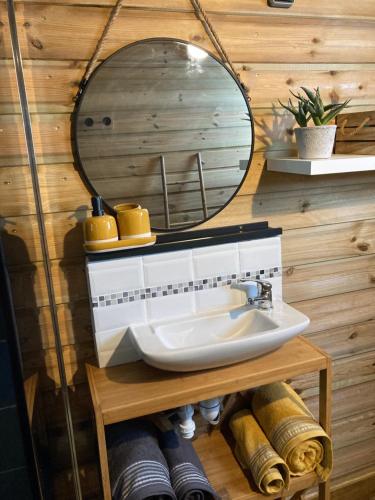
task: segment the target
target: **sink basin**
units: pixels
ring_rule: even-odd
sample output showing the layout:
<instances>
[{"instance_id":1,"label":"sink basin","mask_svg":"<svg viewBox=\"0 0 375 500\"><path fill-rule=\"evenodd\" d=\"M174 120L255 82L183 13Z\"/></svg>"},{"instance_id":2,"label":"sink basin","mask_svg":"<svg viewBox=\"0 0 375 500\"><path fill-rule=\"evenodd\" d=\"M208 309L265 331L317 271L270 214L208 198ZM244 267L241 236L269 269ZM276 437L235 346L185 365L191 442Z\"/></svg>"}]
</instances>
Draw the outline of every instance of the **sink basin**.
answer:
<instances>
[{"instance_id":1,"label":"sink basin","mask_svg":"<svg viewBox=\"0 0 375 500\"><path fill-rule=\"evenodd\" d=\"M141 358L148 364L161 369L173 371L191 371L223 366L260 356L277 348L293 337L302 332L309 325L309 320L306 316L282 301L274 303L274 307L269 311L254 309L245 306L227 310L219 310L206 314L200 314L170 319L147 324L131 325L129 331L132 340Z\"/></svg>"}]
</instances>

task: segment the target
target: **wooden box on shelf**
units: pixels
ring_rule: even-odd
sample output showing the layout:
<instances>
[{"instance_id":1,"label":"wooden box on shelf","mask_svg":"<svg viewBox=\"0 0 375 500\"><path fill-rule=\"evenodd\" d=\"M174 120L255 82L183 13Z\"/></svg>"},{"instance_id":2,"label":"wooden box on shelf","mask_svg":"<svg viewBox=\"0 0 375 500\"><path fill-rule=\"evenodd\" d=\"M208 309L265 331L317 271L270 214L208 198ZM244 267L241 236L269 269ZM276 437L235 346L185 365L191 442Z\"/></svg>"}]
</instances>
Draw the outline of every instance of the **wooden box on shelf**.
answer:
<instances>
[{"instance_id":1,"label":"wooden box on shelf","mask_svg":"<svg viewBox=\"0 0 375 500\"><path fill-rule=\"evenodd\" d=\"M349 113L338 115L337 120L337 129L335 149L335 154L366 155L375 155L375 111L363 111L365 112Z\"/></svg>"},{"instance_id":2,"label":"wooden box on shelf","mask_svg":"<svg viewBox=\"0 0 375 500\"><path fill-rule=\"evenodd\" d=\"M105 426L125 420L142 416L211 398L246 390L265 384L316 371L320 372L319 403L320 423L329 435L331 428L331 361L328 355L302 337L297 337L277 350L262 357L225 367L197 372L177 373L158 370L147 365L141 361L108 368L98 368L92 365L86 365L91 396L95 415L104 499L110 500L111 496L105 433ZM251 500L276 497L267 497L253 490L244 472L238 464L229 445L220 431L216 431L210 434L203 434L194 441L194 446L203 464L210 482L223 498L234 500ZM311 474L298 478L293 478L289 489L283 493L283 498L318 484L316 474ZM329 500L329 481L319 484L319 500Z\"/></svg>"}]
</instances>

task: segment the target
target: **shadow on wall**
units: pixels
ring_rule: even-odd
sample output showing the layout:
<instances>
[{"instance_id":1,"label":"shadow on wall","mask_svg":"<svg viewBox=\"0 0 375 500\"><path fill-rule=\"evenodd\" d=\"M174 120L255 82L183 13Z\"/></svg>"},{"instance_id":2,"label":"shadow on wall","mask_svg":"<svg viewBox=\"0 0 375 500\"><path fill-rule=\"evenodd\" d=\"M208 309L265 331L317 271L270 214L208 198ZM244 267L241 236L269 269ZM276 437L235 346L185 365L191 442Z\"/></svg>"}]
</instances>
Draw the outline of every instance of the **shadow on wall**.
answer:
<instances>
[{"instance_id":1,"label":"shadow on wall","mask_svg":"<svg viewBox=\"0 0 375 500\"><path fill-rule=\"evenodd\" d=\"M269 121L268 116L258 119L254 116L254 122L256 126L256 140L264 146L267 156L273 152L277 155L281 155L286 156L295 150L295 146L293 143L293 118L285 112L278 109L273 104L270 119Z\"/></svg>"},{"instance_id":2,"label":"shadow on wall","mask_svg":"<svg viewBox=\"0 0 375 500\"><path fill-rule=\"evenodd\" d=\"M272 114L257 120L256 116L254 120L256 127L256 141L263 146L265 158L262 165L259 180L254 194L251 199L251 219L270 221L271 225L281 225L282 216L291 212L294 208L289 205L287 201L290 185L295 183L296 176L292 176L288 174L267 171L266 161L267 157L296 156L293 128L294 121L290 114L280 110L274 105L272 105ZM306 181L301 178L298 182L300 189Z\"/></svg>"},{"instance_id":3,"label":"shadow on wall","mask_svg":"<svg viewBox=\"0 0 375 500\"><path fill-rule=\"evenodd\" d=\"M85 271L82 222L86 219L88 208L87 205L78 206L65 222L70 228L65 234L63 246L63 257L60 262L61 278L64 282L63 303L59 305L60 315L61 333L64 338L64 356L73 422L78 462L80 466L81 480L82 487L85 492L99 490L97 462L93 463L93 459L96 455L96 447L95 430L92 417L92 407L87 384L85 363L96 363L90 308L88 298L88 290ZM59 242L61 238L61 228L56 227L56 236L55 241ZM87 471L87 463L91 468Z\"/></svg>"},{"instance_id":4,"label":"shadow on wall","mask_svg":"<svg viewBox=\"0 0 375 500\"><path fill-rule=\"evenodd\" d=\"M64 321L61 334L65 336L64 341L69 352L66 362L68 384L76 385L86 381L85 362L94 358L94 346L88 297L88 290L85 272L82 223L86 216L88 206L79 206L68 218L68 223L71 228L66 233L64 238L63 257L60 261L61 279L65 281L61 286L61 301L60 308Z\"/></svg>"},{"instance_id":5,"label":"shadow on wall","mask_svg":"<svg viewBox=\"0 0 375 500\"><path fill-rule=\"evenodd\" d=\"M295 124L294 119L290 114L279 110L273 104L272 111L272 121L269 125L266 120L255 120L257 127L261 132L257 135L257 140L265 146L265 158L257 189L252 198L251 214L253 219L270 221L271 225L287 228L285 223L290 223L292 215L294 224L298 223L299 217L301 225L305 224L310 215L314 210L314 194L310 190L315 187L325 188L326 184L322 176L314 177L267 171L267 158L274 157L296 157L297 153L294 138L293 128ZM331 181L335 177L339 176L330 176Z\"/></svg>"}]
</instances>

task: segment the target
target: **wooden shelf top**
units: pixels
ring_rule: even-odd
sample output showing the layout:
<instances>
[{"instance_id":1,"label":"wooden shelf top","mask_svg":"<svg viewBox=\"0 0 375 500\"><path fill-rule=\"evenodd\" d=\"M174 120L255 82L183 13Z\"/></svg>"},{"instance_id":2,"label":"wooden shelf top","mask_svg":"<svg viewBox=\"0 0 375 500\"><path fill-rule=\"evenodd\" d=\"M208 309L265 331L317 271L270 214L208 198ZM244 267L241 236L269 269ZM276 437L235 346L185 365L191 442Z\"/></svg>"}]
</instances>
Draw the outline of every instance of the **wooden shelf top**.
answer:
<instances>
[{"instance_id":1,"label":"wooden shelf top","mask_svg":"<svg viewBox=\"0 0 375 500\"><path fill-rule=\"evenodd\" d=\"M326 369L328 362L327 355L302 337L296 337L277 350L261 357L230 366L196 372L178 373L159 370L148 365L141 361L108 368L98 368L92 365L86 365L91 395L95 412L101 414L104 425L157 412L206 399L224 395L318 370Z\"/></svg>"},{"instance_id":2,"label":"wooden shelf top","mask_svg":"<svg viewBox=\"0 0 375 500\"><path fill-rule=\"evenodd\" d=\"M193 442L194 447L203 465L208 478L211 484L218 494L224 499L239 500L250 500L273 499L280 498L281 495L274 495L266 496L253 490L251 484L237 462L230 447L223 436L220 431L215 431L209 435L203 434ZM318 482L316 474L312 473L301 477L292 478L288 491L283 493L283 498L294 494L299 491L312 487Z\"/></svg>"}]
</instances>

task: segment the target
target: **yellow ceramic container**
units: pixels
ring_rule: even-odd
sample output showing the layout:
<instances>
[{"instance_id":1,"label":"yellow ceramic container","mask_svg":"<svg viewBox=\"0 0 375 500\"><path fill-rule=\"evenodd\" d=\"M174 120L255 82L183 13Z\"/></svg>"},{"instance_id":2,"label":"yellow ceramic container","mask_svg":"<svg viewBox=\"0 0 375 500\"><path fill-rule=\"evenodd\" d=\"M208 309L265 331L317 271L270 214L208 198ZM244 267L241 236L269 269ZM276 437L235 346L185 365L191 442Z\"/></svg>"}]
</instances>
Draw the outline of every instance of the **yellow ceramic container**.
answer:
<instances>
[{"instance_id":1,"label":"yellow ceramic container","mask_svg":"<svg viewBox=\"0 0 375 500\"><path fill-rule=\"evenodd\" d=\"M118 241L118 231L116 221L114 217L105 214L103 209L101 197L97 196L92 198L92 202L93 208L92 217L87 218L83 225L84 233L84 242L93 244L98 243L105 243Z\"/></svg>"},{"instance_id":2,"label":"yellow ceramic container","mask_svg":"<svg viewBox=\"0 0 375 500\"><path fill-rule=\"evenodd\" d=\"M137 238L147 238L151 237L150 219L148 210L143 208L137 207L118 211L117 216L118 221L120 238L121 240Z\"/></svg>"},{"instance_id":3,"label":"yellow ceramic container","mask_svg":"<svg viewBox=\"0 0 375 500\"><path fill-rule=\"evenodd\" d=\"M115 218L109 215L103 215L99 216L94 216L89 218L85 221L84 228L84 237L85 243L102 243L107 242L118 241L118 233L117 226Z\"/></svg>"},{"instance_id":4,"label":"yellow ceramic container","mask_svg":"<svg viewBox=\"0 0 375 500\"><path fill-rule=\"evenodd\" d=\"M117 213L122 211L129 210L137 208L141 208L142 207L138 204L134 203L122 203L124 204L119 204L114 206L114 209Z\"/></svg>"}]
</instances>

